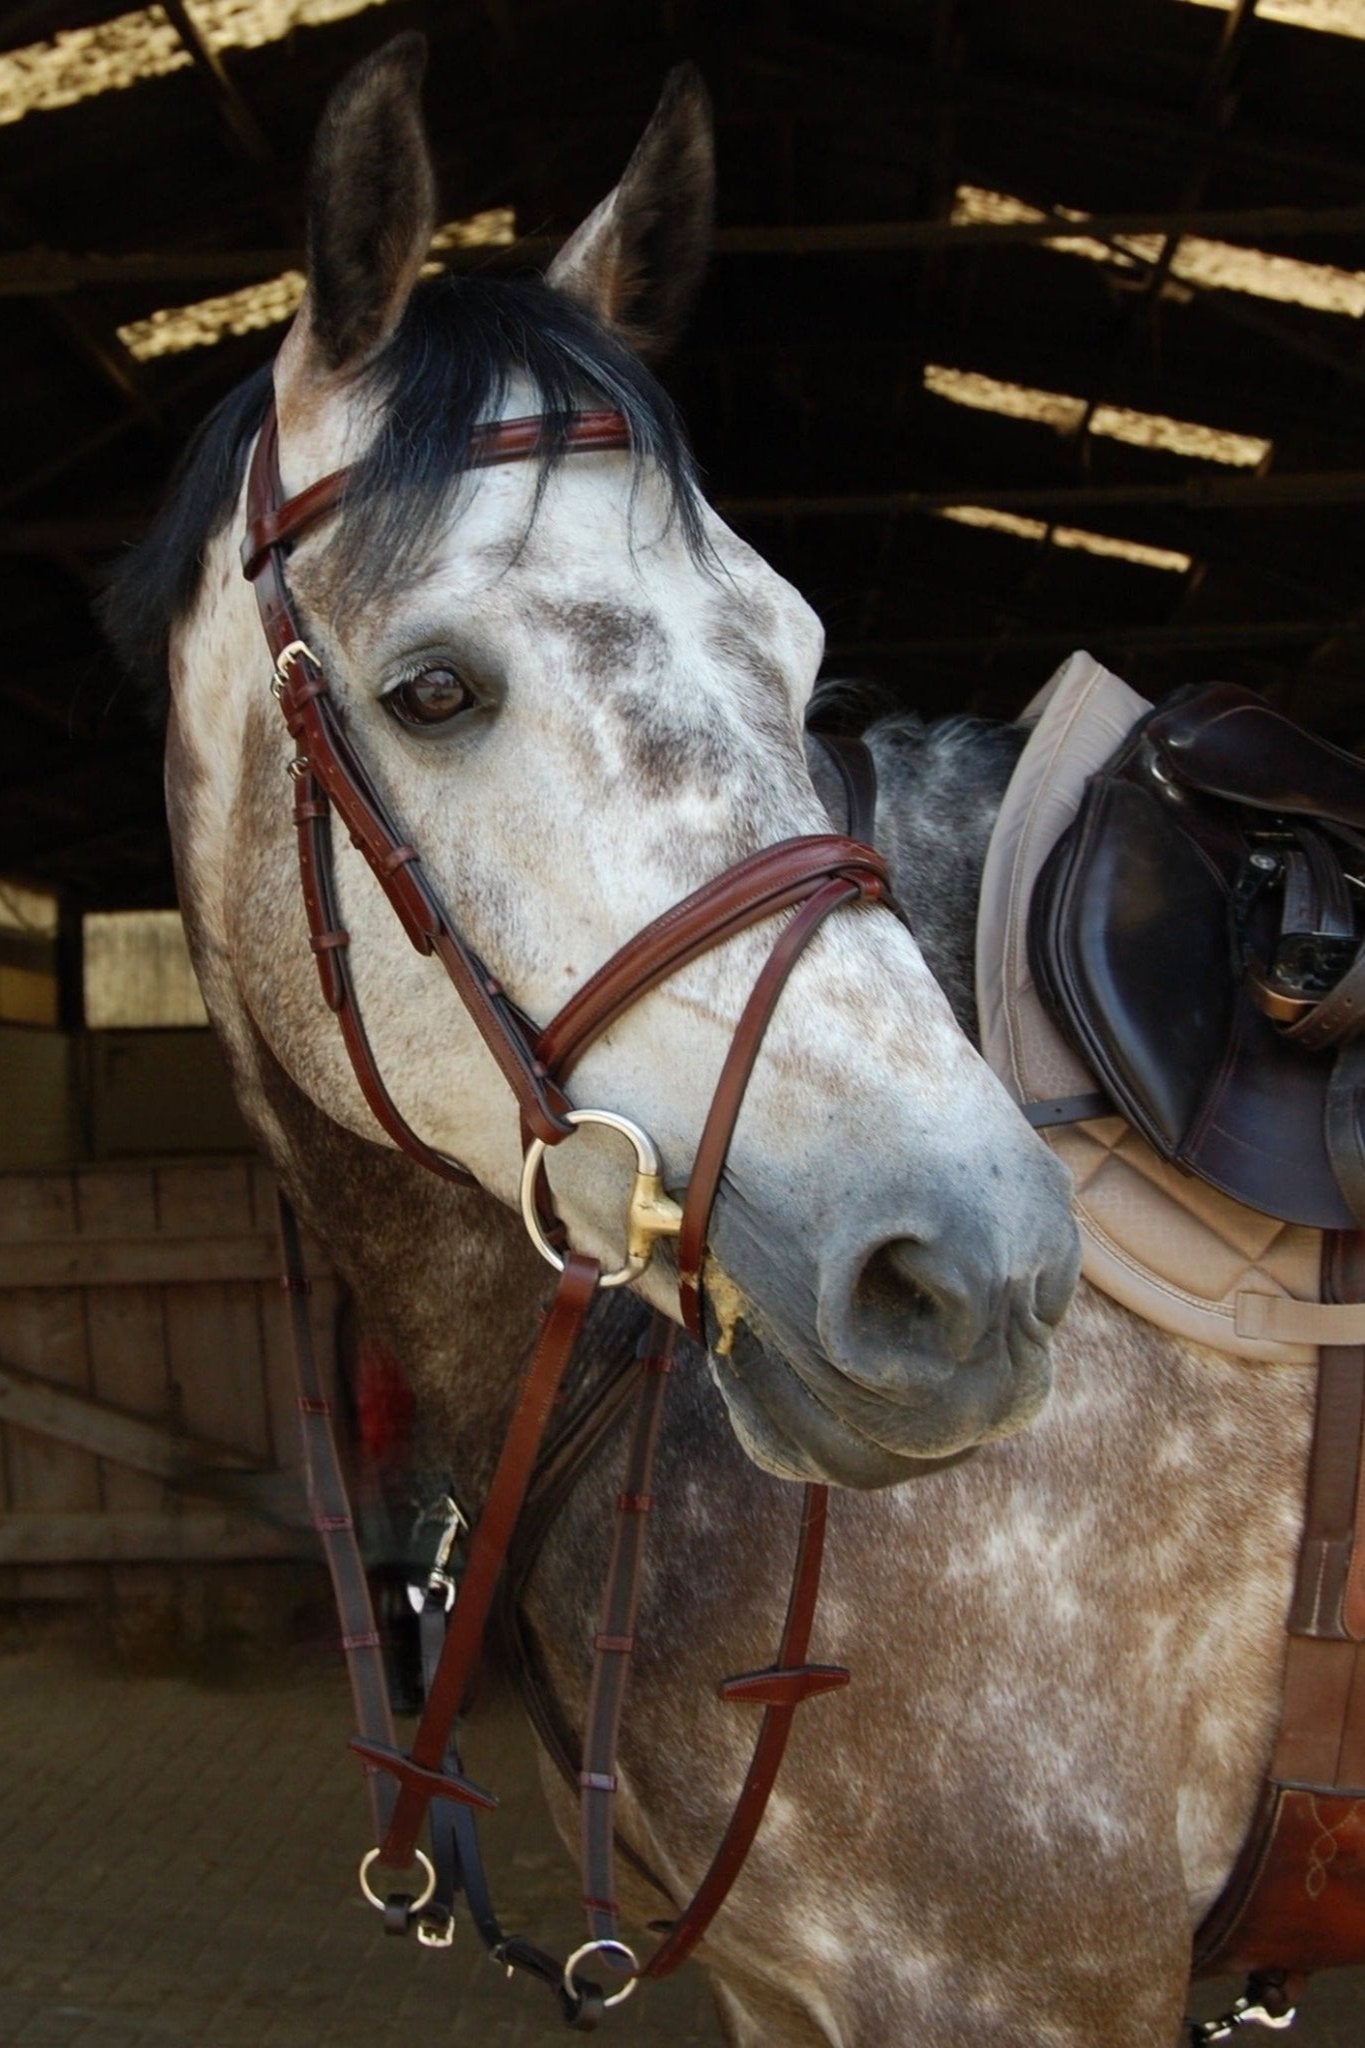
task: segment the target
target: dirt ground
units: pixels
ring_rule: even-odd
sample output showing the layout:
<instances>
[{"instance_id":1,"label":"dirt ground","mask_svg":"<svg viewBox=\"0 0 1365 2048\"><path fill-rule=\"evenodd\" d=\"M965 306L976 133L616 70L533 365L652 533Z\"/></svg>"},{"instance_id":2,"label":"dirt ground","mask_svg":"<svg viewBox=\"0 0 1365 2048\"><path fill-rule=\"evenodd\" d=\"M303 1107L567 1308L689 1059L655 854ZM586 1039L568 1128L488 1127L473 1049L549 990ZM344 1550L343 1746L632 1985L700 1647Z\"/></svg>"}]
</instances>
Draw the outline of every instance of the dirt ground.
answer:
<instances>
[{"instance_id":1,"label":"dirt ground","mask_svg":"<svg viewBox=\"0 0 1365 2048\"><path fill-rule=\"evenodd\" d=\"M365 1836L357 1769L347 1754L348 1701L343 1674L322 1635L240 1653L111 1640L109 1629L66 1617L58 1626L0 1631L0 2035L4 2048L404 2048L440 2040L480 2048L546 2048L567 2038L542 1988L524 1978L508 1984L467 1932L445 1953L386 1937L352 1881ZM505 1805L486 1829L499 1899L510 1923L566 1950L582 1937L569 1860L544 1815L527 1738L515 1709L495 1693L470 1732L466 1759L474 1779L497 1786ZM719 2048L720 2037L701 1972L689 1965L670 1983L646 1989L599 2037L628 2048ZM1358 2048L1365 2037L1365 1970L1317 1980L1293 2039L1302 2048ZM1200 2010L1213 2011L1231 1987L1203 1988Z\"/></svg>"}]
</instances>

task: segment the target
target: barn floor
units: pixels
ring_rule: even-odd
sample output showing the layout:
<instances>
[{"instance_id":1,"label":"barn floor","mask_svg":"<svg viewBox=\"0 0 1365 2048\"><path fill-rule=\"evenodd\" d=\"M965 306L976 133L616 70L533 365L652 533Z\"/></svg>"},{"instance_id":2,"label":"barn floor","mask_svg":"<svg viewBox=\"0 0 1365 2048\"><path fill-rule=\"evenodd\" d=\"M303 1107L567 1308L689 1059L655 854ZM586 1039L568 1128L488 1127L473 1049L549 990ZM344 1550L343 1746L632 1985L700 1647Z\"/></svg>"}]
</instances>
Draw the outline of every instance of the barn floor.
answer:
<instances>
[{"instance_id":1,"label":"barn floor","mask_svg":"<svg viewBox=\"0 0 1365 2048\"><path fill-rule=\"evenodd\" d=\"M325 1647L303 1644L218 1666L199 1657L192 1668L136 1670L75 1638L70 1622L57 1632L0 1634L0 2039L7 2048L390 2048L443 2039L479 2048L545 2048L566 2038L538 1985L504 1981L468 1935L447 1953L387 1939L350 1881L364 1829L356 1773L345 1751L349 1707L343 1678ZM503 1816L489 1831L499 1897L517 1901L518 1924L565 1948L580 1938L569 1864L540 1804L528 1740L511 1706L494 1697L469 1733L471 1775L503 1792ZM717 2048L720 2038L700 1971L691 1966L619 2015L611 2036L625 2048ZM1317 1980L1293 2040L1302 2048L1359 2048L1365 2011L1365 1970Z\"/></svg>"},{"instance_id":2,"label":"barn floor","mask_svg":"<svg viewBox=\"0 0 1365 2048\"><path fill-rule=\"evenodd\" d=\"M0 2040L6 2048L387 2048L450 2040L474 2048L547 2048L568 2038L544 1989L526 1978L507 1983L466 1929L446 1953L387 1938L352 1882L358 1852L366 1846L358 1771L346 1753L349 1704L344 1679L325 1649L289 1652L272 1673L255 1663L229 1679L101 1668L62 1640L0 1654ZM519 1717L495 1703L468 1739L471 1773L503 1794L495 1888L512 1924L565 1951L582 1938L568 1859L545 1818ZM701 1972L693 1966L639 1998L639 2016L622 2012L612 2033L624 2047L714 2048L720 2039Z\"/></svg>"}]
</instances>

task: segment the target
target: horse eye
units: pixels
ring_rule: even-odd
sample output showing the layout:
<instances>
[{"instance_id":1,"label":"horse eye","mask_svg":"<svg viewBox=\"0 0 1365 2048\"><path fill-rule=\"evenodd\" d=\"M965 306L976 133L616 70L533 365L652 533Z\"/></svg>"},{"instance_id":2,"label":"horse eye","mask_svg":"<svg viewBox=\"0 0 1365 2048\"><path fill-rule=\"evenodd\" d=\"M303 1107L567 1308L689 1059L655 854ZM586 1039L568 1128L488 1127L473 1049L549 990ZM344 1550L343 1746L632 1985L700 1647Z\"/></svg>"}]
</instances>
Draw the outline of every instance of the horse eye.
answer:
<instances>
[{"instance_id":1,"label":"horse eye","mask_svg":"<svg viewBox=\"0 0 1365 2048\"><path fill-rule=\"evenodd\" d=\"M460 675L452 667L437 664L404 681L385 694L382 701L387 709L401 722L413 728L428 728L447 722L475 703L474 694Z\"/></svg>"}]
</instances>

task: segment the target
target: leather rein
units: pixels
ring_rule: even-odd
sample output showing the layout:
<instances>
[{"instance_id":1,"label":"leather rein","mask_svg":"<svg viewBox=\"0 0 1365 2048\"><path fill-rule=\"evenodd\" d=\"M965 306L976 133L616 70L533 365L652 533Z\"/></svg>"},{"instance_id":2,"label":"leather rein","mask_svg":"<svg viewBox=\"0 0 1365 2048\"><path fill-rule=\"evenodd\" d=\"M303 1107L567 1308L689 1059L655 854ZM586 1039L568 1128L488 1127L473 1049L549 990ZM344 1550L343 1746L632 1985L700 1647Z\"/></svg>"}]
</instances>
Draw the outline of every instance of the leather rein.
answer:
<instances>
[{"instance_id":1,"label":"leather rein","mask_svg":"<svg viewBox=\"0 0 1365 2048\"><path fill-rule=\"evenodd\" d=\"M339 470L286 499L280 474L277 414L272 400L250 462L242 569L254 588L273 665L272 689L293 742L294 822L310 948L364 1100L394 1145L446 1181L475 1184L469 1171L426 1143L401 1115L386 1086L360 1010L338 903L330 834L334 815L362 854L416 950L438 958L509 1085L520 1115L523 1148L522 1209L533 1242L561 1276L529 1363L456 1592L442 1553L432 1574L423 1618L426 1701L409 1752L397 1747L386 1697L381 1651L310 1342L296 1227L286 1210L283 1227L311 1502L332 1571L360 1732L352 1745L366 1765L377 1841L361 1863L361 1888L392 1930L445 1946L454 1891L463 1888L478 1930L497 1959L552 1983L568 2024L587 2031L643 1977L667 1975L697 1943L736 1878L763 1816L797 1704L847 1681L848 1671L805 1662L820 1573L828 1489L808 1484L782 1642L774 1666L721 1682L720 1697L764 1710L750 1765L723 1839L699 1887L643 1964L618 1936L613 1864L616 1743L631 1651L654 1446L674 1329L656 1315L638 1367L639 1400L597 1634L580 1781L583 1897L590 1939L563 1964L500 1928L486 1897L472 1814L497 1802L465 1778L451 1738L578 1336L597 1291L639 1278L660 1236L678 1236L679 1306L685 1328L704 1344L703 1274L710 1218L734 1127L765 1030L793 966L826 916L854 901L890 903L884 860L866 843L834 833L790 839L752 854L657 917L610 957L544 1027L531 1022L460 934L343 725L322 659L308 640L285 573L289 547L344 504L350 471ZM564 1087L573 1066L611 1024L677 970L743 930L791 910L753 986L722 1066L681 1207L664 1192L658 1155L646 1132L614 1111L573 1108ZM594 1122L625 1136L636 1153L625 1259L615 1270L569 1247L542 1169L546 1152ZM476 426L464 463L470 468L539 457L551 449L550 421L538 415ZM581 411L556 424L553 446L567 454L628 450L627 422L614 411ZM369 1878L374 1865L428 1873L420 1895L379 1894ZM609 1997L577 1971L593 1952L627 1984ZM861 787L838 761L857 830ZM435 1865L416 1845L430 1807Z\"/></svg>"}]
</instances>

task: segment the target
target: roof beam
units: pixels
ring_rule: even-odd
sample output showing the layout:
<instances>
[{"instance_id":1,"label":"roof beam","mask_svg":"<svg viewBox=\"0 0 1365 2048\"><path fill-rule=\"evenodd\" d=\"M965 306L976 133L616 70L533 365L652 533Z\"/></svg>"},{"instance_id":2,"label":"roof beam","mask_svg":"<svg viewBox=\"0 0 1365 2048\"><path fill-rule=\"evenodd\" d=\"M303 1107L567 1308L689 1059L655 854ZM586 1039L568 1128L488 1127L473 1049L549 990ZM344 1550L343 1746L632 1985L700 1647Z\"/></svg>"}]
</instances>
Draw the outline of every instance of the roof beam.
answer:
<instances>
[{"instance_id":1,"label":"roof beam","mask_svg":"<svg viewBox=\"0 0 1365 2048\"><path fill-rule=\"evenodd\" d=\"M1088 624L1069 623L1022 629L1007 621L995 633L902 639L830 642L825 659L835 661L944 659L958 656L1083 647L1104 650L1252 649L1266 647L1316 644L1363 629L1329 617L1296 620L1234 621L1225 623L1177 622L1156 625Z\"/></svg>"},{"instance_id":2,"label":"roof beam","mask_svg":"<svg viewBox=\"0 0 1365 2048\"><path fill-rule=\"evenodd\" d=\"M933 512L963 504L1026 512L1054 508L1066 513L1079 506L1095 510L1133 506L1183 510L1224 509L1271 511L1293 506L1365 503L1365 469L1264 475L1207 475L1172 484L1134 482L1096 485L1059 482L1007 487L967 484L951 489L840 494L739 495L717 499L718 507L727 517L784 518L886 517Z\"/></svg>"},{"instance_id":3,"label":"roof beam","mask_svg":"<svg viewBox=\"0 0 1365 2048\"><path fill-rule=\"evenodd\" d=\"M1163 210L1087 216L1083 223L1056 217L1034 222L952 222L944 218L823 225L759 225L718 229L713 244L722 256L829 256L1036 245L1079 232L1098 239L1145 235L1196 235L1255 244L1330 235L1365 235L1365 203L1338 206ZM303 253L298 247L110 253L59 251L38 247L20 252L0 252L0 296L27 296L144 284L220 284L263 279L300 264ZM517 267L551 257L561 244L558 236L528 236L510 244L441 252L447 266L486 269L493 262Z\"/></svg>"},{"instance_id":4,"label":"roof beam","mask_svg":"<svg viewBox=\"0 0 1365 2048\"><path fill-rule=\"evenodd\" d=\"M268 166L276 160L274 148L240 91L228 73L220 54L204 36L184 0L161 0L161 5L192 60L196 73L205 83L223 124L238 151L248 160L258 166Z\"/></svg>"},{"instance_id":5,"label":"roof beam","mask_svg":"<svg viewBox=\"0 0 1365 2048\"><path fill-rule=\"evenodd\" d=\"M716 507L729 519L806 519L885 518L934 513L964 504L1021 512L1056 510L1060 517L1080 508L1096 511L1134 507L1181 511L1224 510L1271 513L1292 507L1365 504L1365 469L1256 475L1205 475L1172 484L1139 482L1087 485L1052 482L1006 487L968 483L949 488L858 493L720 494ZM0 556L50 556L99 554L136 544L146 532L149 514L115 514L0 521Z\"/></svg>"}]
</instances>

